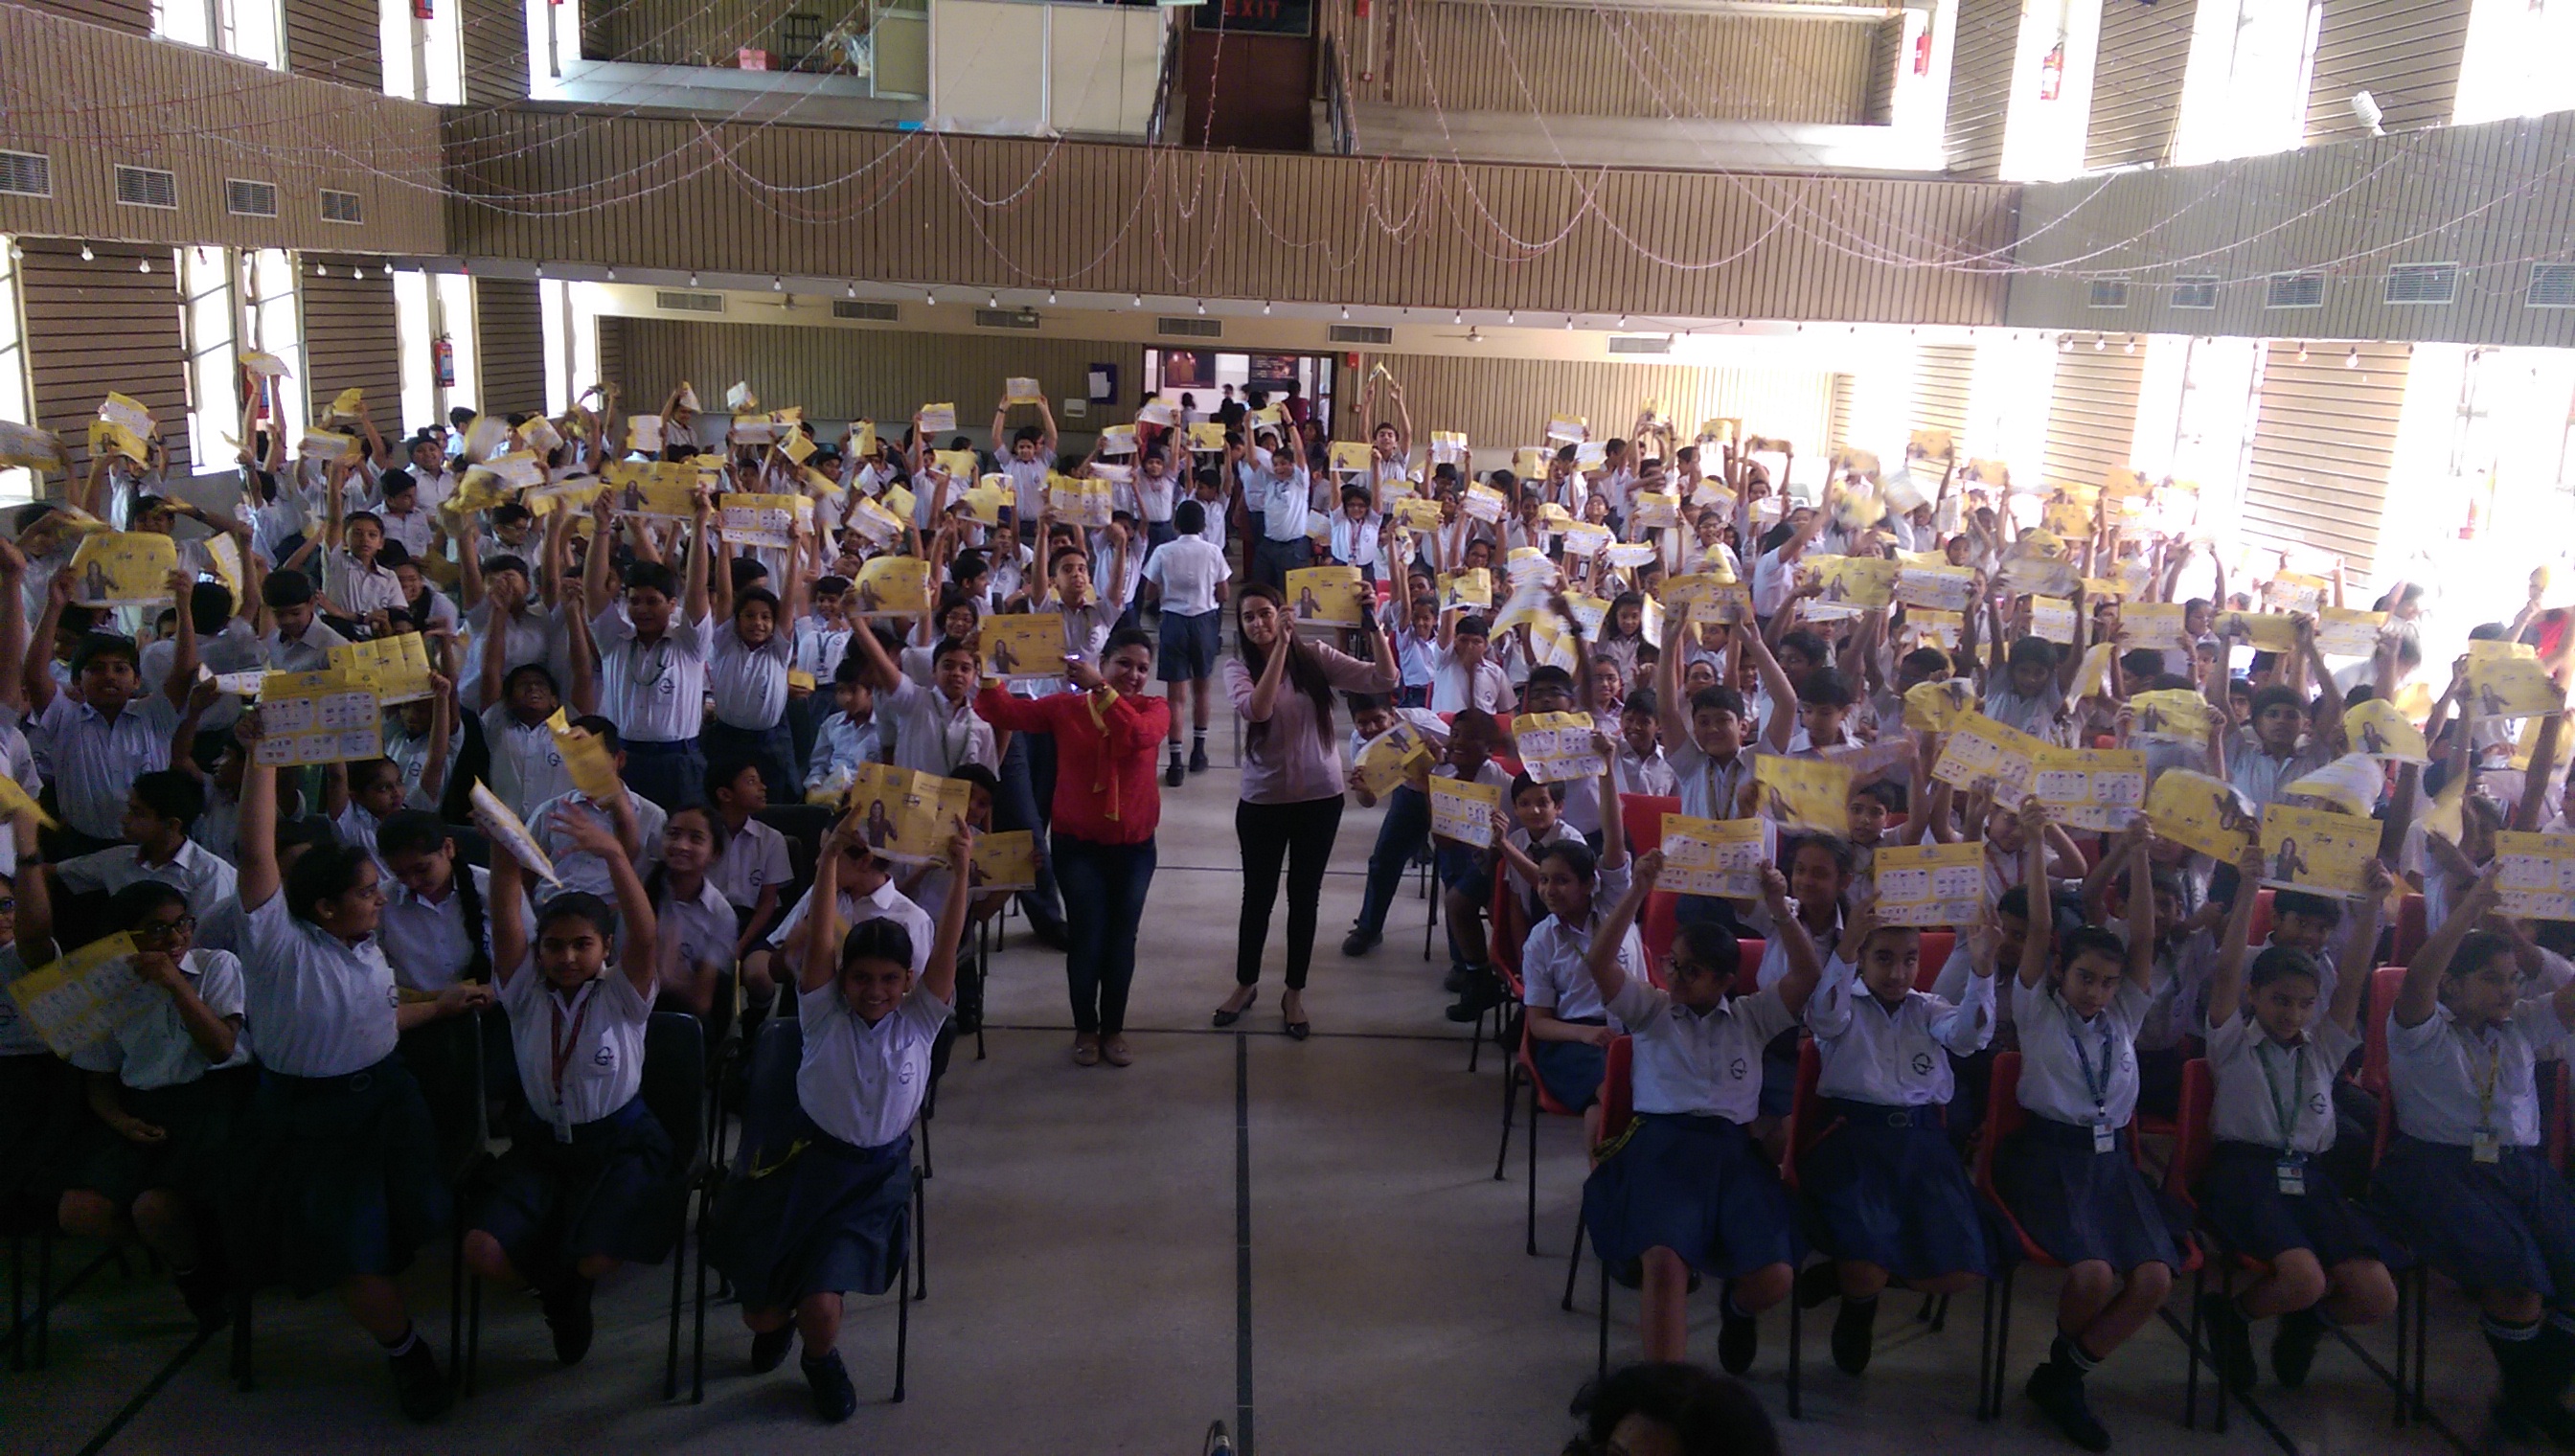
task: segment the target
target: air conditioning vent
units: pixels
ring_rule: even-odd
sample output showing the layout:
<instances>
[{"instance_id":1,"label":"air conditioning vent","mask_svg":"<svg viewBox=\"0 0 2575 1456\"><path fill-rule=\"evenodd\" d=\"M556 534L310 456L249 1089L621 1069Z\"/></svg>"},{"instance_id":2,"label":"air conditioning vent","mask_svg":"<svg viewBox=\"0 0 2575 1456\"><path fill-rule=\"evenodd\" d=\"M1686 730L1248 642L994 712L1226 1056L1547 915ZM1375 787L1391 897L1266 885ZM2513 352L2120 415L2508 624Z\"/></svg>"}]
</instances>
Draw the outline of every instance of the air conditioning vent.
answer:
<instances>
[{"instance_id":1,"label":"air conditioning vent","mask_svg":"<svg viewBox=\"0 0 2575 1456\"><path fill-rule=\"evenodd\" d=\"M1329 342L1337 344L1372 345L1388 345L1393 341L1393 331L1390 327L1335 325L1329 328L1328 335Z\"/></svg>"},{"instance_id":2,"label":"air conditioning vent","mask_svg":"<svg viewBox=\"0 0 2575 1456\"><path fill-rule=\"evenodd\" d=\"M2266 286L2265 308L2271 310L2320 308L2323 302L2324 276L2321 272L2294 272L2269 275Z\"/></svg>"},{"instance_id":3,"label":"air conditioning vent","mask_svg":"<svg viewBox=\"0 0 2575 1456\"><path fill-rule=\"evenodd\" d=\"M2537 263L2533 265L2526 306L2533 309L2554 308L2575 308L2575 263Z\"/></svg>"},{"instance_id":4,"label":"air conditioning vent","mask_svg":"<svg viewBox=\"0 0 2575 1456\"><path fill-rule=\"evenodd\" d=\"M320 190L320 208L322 221L343 224L359 224L363 222L362 198L358 193L324 189Z\"/></svg>"},{"instance_id":5,"label":"air conditioning vent","mask_svg":"<svg viewBox=\"0 0 2575 1456\"><path fill-rule=\"evenodd\" d=\"M2092 309L2125 309L2128 304L2128 282L2125 278L2089 279L2086 286L2086 307Z\"/></svg>"},{"instance_id":6,"label":"air conditioning vent","mask_svg":"<svg viewBox=\"0 0 2575 1456\"><path fill-rule=\"evenodd\" d=\"M1041 316L1031 310L977 309L974 314L976 327L991 329L1033 331L1040 329Z\"/></svg>"},{"instance_id":7,"label":"air conditioning vent","mask_svg":"<svg viewBox=\"0 0 2575 1456\"><path fill-rule=\"evenodd\" d=\"M723 294L656 290L656 307L664 310L721 314L727 310Z\"/></svg>"},{"instance_id":8,"label":"air conditioning vent","mask_svg":"<svg viewBox=\"0 0 2575 1456\"><path fill-rule=\"evenodd\" d=\"M178 206L175 173L164 170L118 165L114 169L115 196L120 205L176 210Z\"/></svg>"},{"instance_id":9,"label":"air conditioning vent","mask_svg":"<svg viewBox=\"0 0 2575 1456\"><path fill-rule=\"evenodd\" d=\"M275 218L279 213L277 188L272 183L242 179L226 179L226 211L231 215Z\"/></svg>"},{"instance_id":10,"label":"air conditioning vent","mask_svg":"<svg viewBox=\"0 0 2575 1456\"><path fill-rule=\"evenodd\" d=\"M2220 278L2201 274L2175 277L2170 306L2177 310L2213 310L2217 307Z\"/></svg>"},{"instance_id":11,"label":"air conditioning vent","mask_svg":"<svg viewBox=\"0 0 2575 1456\"><path fill-rule=\"evenodd\" d=\"M1157 321L1157 334L1166 337L1223 338L1223 326L1221 320L1201 318L1160 317Z\"/></svg>"},{"instance_id":12,"label":"air conditioning vent","mask_svg":"<svg viewBox=\"0 0 2575 1456\"><path fill-rule=\"evenodd\" d=\"M899 321L900 312L896 303L845 299L833 302L833 311L836 318L890 323Z\"/></svg>"},{"instance_id":13,"label":"air conditioning vent","mask_svg":"<svg viewBox=\"0 0 2575 1456\"><path fill-rule=\"evenodd\" d=\"M2459 279L2459 266L2452 263L2391 266L2385 281L2383 303L2390 306L2420 305L2445 306L2454 303Z\"/></svg>"},{"instance_id":14,"label":"air conditioning vent","mask_svg":"<svg viewBox=\"0 0 2575 1456\"><path fill-rule=\"evenodd\" d=\"M1607 340L1607 353L1615 355L1668 355L1673 348L1670 336L1613 336Z\"/></svg>"},{"instance_id":15,"label":"air conditioning vent","mask_svg":"<svg viewBox=\"0 0 2575 1456\"><path fill-rule=\"evenodd\" d=\"M50 178L50 160L49 155L14 151L0 151L0 193L29 196L50 197L52 193Z\"/></svg>"}]
</instances>

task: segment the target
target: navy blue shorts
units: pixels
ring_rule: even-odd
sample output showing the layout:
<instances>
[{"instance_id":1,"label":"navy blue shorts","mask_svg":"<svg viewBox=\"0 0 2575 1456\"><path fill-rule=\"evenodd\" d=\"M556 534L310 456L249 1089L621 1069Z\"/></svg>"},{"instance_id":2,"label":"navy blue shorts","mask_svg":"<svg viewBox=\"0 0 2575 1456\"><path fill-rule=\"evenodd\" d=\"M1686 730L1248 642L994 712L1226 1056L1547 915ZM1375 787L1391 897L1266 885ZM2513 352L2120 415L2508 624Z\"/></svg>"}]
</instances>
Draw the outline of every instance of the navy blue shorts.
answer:
<instances>
[{"instance_id":1,"label":"navy blue shorts","mask_svg":"<svg viewBox=\"0 0 2575 1456\"><path fill-rule=\"evenodd\" d=\"M1158 680L1168 683L1201 681L1214 676L1221 653L1222 609L1193 616L1164 612L1160 618L1160 659L1157 672Z\"/></svg>"},{"instance_id":2,"label":"navy blue shorts","mask_svg":"<svg viewBox=\"0 0 2575 1456\"><path fill-rule=\"evenodd\" d=\"M572 1143L559 1141L550 1125L524 1112L515 1121L512 1146L501 1159L494 1186L473 1224L498 1240L521 1274L541 1277L568 1270L583 1257L604 1256L628 1263L660 1263L678 1238L684 1198L673 1182L674 1152L666 1130L638 1095L609 1117L574 1126Z\"/></svg>"}]
</instances>

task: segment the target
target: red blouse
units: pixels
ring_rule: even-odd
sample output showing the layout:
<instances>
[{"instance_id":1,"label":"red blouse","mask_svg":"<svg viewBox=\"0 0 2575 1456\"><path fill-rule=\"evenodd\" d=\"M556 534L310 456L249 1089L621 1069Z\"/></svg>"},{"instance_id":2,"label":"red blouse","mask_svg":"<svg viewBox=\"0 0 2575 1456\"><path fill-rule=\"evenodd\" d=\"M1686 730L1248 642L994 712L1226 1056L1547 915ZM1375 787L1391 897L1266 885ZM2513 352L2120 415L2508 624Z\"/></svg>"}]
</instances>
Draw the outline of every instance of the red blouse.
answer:
<instances>
[{"instance_id":1,"label":"red blouse","mask_svg":"<svg viewBox=\"0 0 2575 1456\"><path fill-rule=\"evenodd\" d=\"M975 701L975 711L995 728L1024 732L1050 732L1057 741L1058 760L1052 820L1055 829L1099 844L1136 844L1152 838L1160 820L1160 794L1156 756L1171 724L1168 699L1068 692L1034 700L1018 698L997 685L984 688Z\"/></svg>"}]
</instances>

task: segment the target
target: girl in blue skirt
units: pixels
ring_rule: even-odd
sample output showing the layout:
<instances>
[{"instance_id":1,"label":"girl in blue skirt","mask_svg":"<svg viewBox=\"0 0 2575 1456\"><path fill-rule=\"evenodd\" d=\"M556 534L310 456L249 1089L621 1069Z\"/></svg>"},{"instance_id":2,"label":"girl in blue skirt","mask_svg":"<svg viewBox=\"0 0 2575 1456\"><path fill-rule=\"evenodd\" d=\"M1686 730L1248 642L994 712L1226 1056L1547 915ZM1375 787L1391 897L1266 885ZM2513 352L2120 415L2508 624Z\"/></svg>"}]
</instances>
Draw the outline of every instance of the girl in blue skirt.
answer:
<instances>
[{"instance_id":1,"label":"girl in blue skirt","mask_svg":"<svg viewBox=\"0 0 2575 1456\"><path fill-rule=\"evenodd\" d=\"M482 1276L514 1287L524 1282L538 1288L560 1364L573 1365L585 1355L594 1333L590 1298L596 1281L622 1262L660 1263L680 1233L671 1139L641 1096L647 1029L660 983L658 931L649 896L611 829L584 813L560 807L538 832L558 831L607 864L618 901L616 910L586 891L557 894L537 915L531 958L522 867L503 839L493 841L489 900L495 965L525 1098L493 1188L465 1241L466 1259ZM617 973L608 971L612 948L619 958Z\"/></svg>"},{"instance_id":2,"label":"girl in blue skirt","mask_svg":"<svg viewBox=\"0 0 2575 1456\"><path fill-rule=\"evenodd\" d=\"M1831 1333L1833 1357L1842 1370L1858 1375L1869 1362L1879 1293L1894 1279L1925 1293L1959 1293L1994 1273L1996 1262L1986 1218L1946 1129L1945 1109L1954 1091L1950 1058L1971 1056L1987 1044L1994 1025L1994 962L2000 930L1988 921L1969 936L1971 973L1958 1003L1917 989L1921 932L1914 926L1879 925L1872 900L1854 911L1804 1015L1821 1059L1817 1089L1829 1121L1799 1162L1800 1184L1813 1201L1831 1263L1815 1265L1801 1281L1800 1302L1812 1306L1837 1293L1842 1302Z\"/></svg>"},{"instance_id":3,"label":"girl in blue skirt","mask_svg":"<svg viewBox=\"0 0 2575 1456\"><path fill-rule=\"evenodd\" d=\"M1686 1357L1686 1292L1693 1276L1712 1273L1724 1280L1718 1354L1729 1374L1747 1369L1757 1349L1756 1314L1788 1296L1803 1249L1786 1189L1745 1125L1758 1115L1764 1045L1794 1026L1821 971L1813 944L1788 904L1786 880L1773 865L1762 868L1763 896L1788 947L1789 970L1768 988L1736 995L1740 951L1730 931L1704 922L1680 926L1666 966L1667 992L1625 971L1620 948L1664 862L1658 849L1636 857L1633 882L1591 938L1587 969L1609 1012L1629 1029L1633 1050L1633 1119L1624 1133L1602 1151L1584 1189L1584 1223L1602 1259L1641 1281L1640 1322L1645 1360L1676 1361Z\"/></svg>"},{"instance_id":4,"label":"girl in blue skirt","mask_svg":"<svg viewBox=\"0 0 2575 1456\"><path fill-rule=\"evenodd\" d=\"M2561 1447L2575 1446L2575 1417L2562 1402L2575 1362L2575 1196L2542 1154L2534 1061L2562 1049L2575 1022L2575 981L2548 996L2523 999L2513 940L2497 932L2471 929L2498 904L2499 860L2491 863L2409 963L2387 1027L2390 1082L2398 1134L2373 1178L2373 1195L2417 1254L2473 1292L2482 1307L2482 1326L2501 1373L2498 1413L2511 1424Z\"/></svg>"},{"instance_id":5,"label":"girl in blue skirt","mask_svg":"<svg viewBox=\"0 0 2575 1456\"><path fill-rule=\"evenodd\" d=\"M821 907L804 921L798 1012L803 1044L796 1079L796 1114L746 1147L748 1175L735 1184L716 1261L740 1291L745 1322L754 1332L753 1369L771 1370L784 1359L792 1332L804 1340L803 1366L821 1419L843 1421L856 1409L856 1393L836 1349L845 1290L881 1295L903 1277L907 1250L905 1217L912 1187L911 1130L929 1088L934 1042L953 1009L956 954L972 895L949 895L926 966L916 984L911 933L891 918L865 919L839 940L834 915ZM864 815L855 810L828 833L820 851L811 903L825 908L838 904L838 872L845 850L866 846ZM975 832L960 821L951 843L950 868L959 883L971 874Z\"/></svg>"},{"instance_id":6,"label":"girl in blue skirt","mask_svg":"<svg viewBox=\"0 0 2575 1456\"><path fill-rule=\"evenodd\" d=\"M1578 836L1540 845L1532 879L1549 914L1529 931L1522 954L1523 995L1530 1059L1547 1094L1563 1106L1581 1110L1590 1140L1597 1140L1598 1094L1605 1067L1605 1049L1615 1033L1586 964L1602 918L1631 885L1630 860L1623 834L1608 835L1597 860ZM1631 925L1618 939L1617 961L1627 977L1642 978L1646 968L1641 940ZM1604 734L1597 739L1605 763L1600 788L1605 802L1617 802L1618 745Z\"/></svg>"},{"instance_id":7,"label":"girl in blue skirt","mask_svg":"<svg viewBox=\"0 0 2575 1456\"><path fill-rule=\"evenodd\" d=\"M2066 1267L2050 1356L2028 1379L2027 1393L2071 1440L2089 1451L2107 1450L2110 1436L2088 1406L2083 1377L2153 1317L2167 1296L2178 1257L2168 1218L2135 1163L2128 1130L2138 1088L2134 1035L2149 1006L2155 935L2148 834L2142 822L2107 851L2125 858L2130 885L2125 936L2087 925L2063 936L2051 967L2049 949L2054 936L2044 860L2048 813L2033 797L2021 811L2030 919L2013 1000L2022 1060L2017 1098L2030 1115L2020 1131L1996 1150L1995 1181L2006 1206L2035 1245Z\"/></svg>"},{"instance_id":8,"label":"girl in blue skirt","mask_svg":"<svg viewBox=\"0 0 2575 1456\"><path fill-rule=\"evenodd\" d=\"M2274 943L2252 958L2249 999L2244 995L2248 932L2261 851L2249 848L2209 991L2205 1054L2214 1082L2214 1149L2196 1192L2201 1212L2228 1250L2267 1262L2268 1272L2234 1297L2206 1293L2200 1303L2219 1377L2232 1389L2248 1389L2257 1377L2248 1321L2276 1315L2280 1321L2272 1348L2273 1369L2282 1386L2302 1385L2327 1326L2375 1323L2394 1311L2397 1295L2379 1232L2337 1185L2321 1160L2337 1134L2332 1090L2339 1069L2360 1043L2357 1015L2370 978L2363 970L2368 950L2349 960L2320 1019L2318 966L2306 951ZM2377 909L2392 884L2384 866L2373 859L2368 867L2370 892L2352 918L2367 933L2354 943L2374 946Z\"/></svg>"}]
</instances>

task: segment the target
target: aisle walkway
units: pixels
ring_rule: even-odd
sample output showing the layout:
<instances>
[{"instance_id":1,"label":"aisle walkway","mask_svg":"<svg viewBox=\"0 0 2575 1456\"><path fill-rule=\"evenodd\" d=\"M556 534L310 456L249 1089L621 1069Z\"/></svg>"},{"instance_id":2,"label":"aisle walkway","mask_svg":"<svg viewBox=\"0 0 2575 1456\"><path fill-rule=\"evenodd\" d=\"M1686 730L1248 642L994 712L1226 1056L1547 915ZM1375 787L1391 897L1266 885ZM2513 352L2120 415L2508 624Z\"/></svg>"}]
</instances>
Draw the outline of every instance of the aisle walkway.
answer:
<instances>
[{"instance_id":1,"label":"aisle walkway","mask_svg":"<svg viewBox=\"0 0 2575 1456\"><path fill-rule=\"evenodd\" d=\"M1521 1253L1523 1151L1514 1139L1510 1183L1491 1180L1500 1088L1491 1053L1470 1077L1463 1033L1440 1017L1442 962L1421 959L1422 903L1406 888L1381 947L1355 962L1338 956L1377 815L1352 809L1341 828L1308 1005L1317 1034L1301 1046L1279 1035L1277 934L1261 1000L1239 1032L1213 1032L1207 1016L1230 984L1240 886L1229 728L1218 728L1218 767L1169 796L1132 1020L1138 1062L1128 1070L1074 1067L1059 963L1015 936L995 975L989 1060L965 1046L942 1091L930 1199L931 1298L914 1309L910 1400L889 1407L894 1305L854 1306L843 1344L865 1404L846 1428L814 1425L793 1366L764 1379L742 1373L747 1339L731 1306L711 1311L708 1403L658 1403L668 1271L635 1271L602 1289L598 1345L580 1369L558 1372L532 1301L488 1304L482 1391L431 1429L399 1420L378 1360L330 1302L261 1298L262 1390L238 1396L222 1381L220 1346L187 1364L107 1449L189 1456L298 1450L473 1453L555 1448L723 1452L1197 1453L1205 1426L1251 1405L1255 1449L1273 1456L1354 1453L1554 1453L1569 1430L1563 1405L1593 1364L1593 1273L1586 1267L1573 1315L1556 1309L1582 1166L1572 1125L1540 1127L1540 1259ZM1877 1362L1861 1383L1828 1368L1819 1323L1808 1336L1808 1422L1789 1436L1857 1453L1916 1451L1947 1443L2047 1456L2067 1452L2016 1393L2046 1334L2054 1277L2027 1279L2015 1320L2013 1396L1998 1426L1969 1418L1977 1323L1972 1296L1938 1337L1911 1324L1912 1301L1889 1299ZM30 1456L78 1452L187 1340L177 1302L139 1272L129 1284L104 1274L57 1321L49 1374L0 1375L0 1448ZM2172 1337L2151 1329L2096 1381L2099 1406L2125 1449L2276 1450L2244 1420L2222 1439L2178 1425L2182 1360ZM2261 1397L2307 1450L2438 1453L2437 1437L2388 1430L2386 1401L2340 1353L2327 1353L2308 1392ZM2436 1394L2452 1421L2473 1430L2491 1375L2470 1329L2446 1304L2436 1326ZM1773 1314L1752 1379L1783 1420L1784 1314ZM443 1340L446 1265L436 1256L413 1279ZM1614 1296L1613 1354L1634 1351L1632 1297ZM1695 1300L1694 1347L1712 1357L1714 1300ZM1249 1228L1248 1284L1237 1240Z\"/></svg>"}]
</instances>

